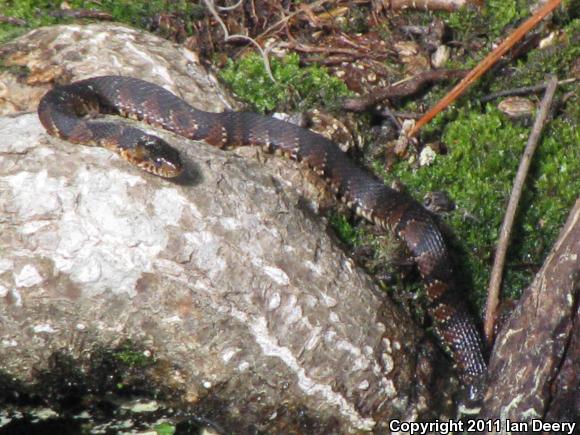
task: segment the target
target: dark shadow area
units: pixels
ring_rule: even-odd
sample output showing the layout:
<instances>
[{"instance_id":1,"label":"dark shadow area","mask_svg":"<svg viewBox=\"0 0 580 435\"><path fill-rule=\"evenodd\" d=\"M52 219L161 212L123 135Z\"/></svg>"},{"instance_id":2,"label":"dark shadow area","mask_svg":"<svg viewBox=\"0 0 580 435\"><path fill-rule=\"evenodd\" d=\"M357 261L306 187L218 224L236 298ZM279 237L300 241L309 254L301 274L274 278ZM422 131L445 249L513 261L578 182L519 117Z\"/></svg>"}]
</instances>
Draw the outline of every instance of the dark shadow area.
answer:
<instances>
[{"instance_id":1,"label":"dark shadow area","mask_svg":"<svg viewBox=\"0 0 580 435\"><path fill-rule=\"evenodd\" d=\"M184 169L181 175L175 178L171 179L171 182L177 185L190 187L194 187L202 183L204 179L199 165L189 159L184 162Z\"/></svg>"},{"instance_id":2,"label":"dark shadow area","mask_svg":"<svg viewBox=\"0 0 580 435\"><path fill-rule=\"evenodd\" d=\"M57 418L40 421L33 421L31 417L25 417L25 418L14 420L11 422L0 428L0 435L78 435L82 433L82 422L71 418Z\"/></svg>"}]
</instances>

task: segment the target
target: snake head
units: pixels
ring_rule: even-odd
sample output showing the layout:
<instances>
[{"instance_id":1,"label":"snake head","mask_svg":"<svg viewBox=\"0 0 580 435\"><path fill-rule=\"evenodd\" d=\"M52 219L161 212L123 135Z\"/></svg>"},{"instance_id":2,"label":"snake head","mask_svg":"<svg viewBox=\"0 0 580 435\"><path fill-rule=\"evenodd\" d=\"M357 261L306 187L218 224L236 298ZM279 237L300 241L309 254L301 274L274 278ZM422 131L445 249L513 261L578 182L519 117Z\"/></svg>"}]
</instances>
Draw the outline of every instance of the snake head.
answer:
<instances>
[{"instance_id":1,"label":"snake head","mask_svg":"<svg viewBox=\"0 0 580 435\"><path fill-rule=\"evenodd\" d=\"M166 178L173 178L178 176L182 173L183 167L178 151L172 147L165 141L157 137L149 135L145 135L138 140L134 150L134 161L137 166L150 173Z\"/></svg>"}]
</instances>

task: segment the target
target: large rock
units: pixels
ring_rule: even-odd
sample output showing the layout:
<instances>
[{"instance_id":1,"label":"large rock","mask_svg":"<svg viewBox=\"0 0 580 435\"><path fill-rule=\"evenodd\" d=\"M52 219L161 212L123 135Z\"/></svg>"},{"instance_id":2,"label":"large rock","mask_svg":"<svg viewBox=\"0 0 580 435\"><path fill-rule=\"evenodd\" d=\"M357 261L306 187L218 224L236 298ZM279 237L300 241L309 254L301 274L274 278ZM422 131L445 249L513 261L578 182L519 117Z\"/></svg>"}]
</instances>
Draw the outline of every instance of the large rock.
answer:
<instances>
[{"instance_id":1,"label":"large rock","mask_svg":"<svg viewBox=\"0 0 580 435\"><path fill-rule=\"evenodd\" d=\"M311 433L367 431L384 427L390 418L418 419L448 403L439 395L435 401L425 388L433 371L418 345L422 335L408 318L393 305L331 240L321 219L302 206L301 196L287 179L304 180L290 162L273 158L264 163L169 135L164 137L182 151L188 175L183 183L174 183L140 172L106 150L70 144L48 136L33 113L0 117L0 369L21 382L30 382L55 351L65 351L76 358L97 346L111 346L126 339L145 344L159 360L171 362L167 377L185 403L200 406L205 402L226 404L217 419L228 431L244 433L254 427L275 432L297 426ZM138 76L162 84L204 110L221 110L233 104L190 52L155 37L115 25L53 27L35 30L0 50L8 60L30 68L32 75L50 65L69 79L112 73ZM39 93L33 93L28 107L35 107Z\"/></svg>"},{"instance_id":2,"label":"large rock","mask_svg":"<svg viewBox=\"0 0 580 435\"><path fill-rule=\"evenodd\" d=\"M238 107L234 100L221 90L214 76L204 73L196 54L176 44L130 28L111 24L85 26L73 25L40 28L0 47L0 58L5 66L20 67L26 70L18 78L8 71L0 72L0 114L27 111L35 111L39 98L56 83L65 83L94 76L115 74L133 76L159 84L196 106L211 111L220 111Z\"/></svg>"}]
</instances>

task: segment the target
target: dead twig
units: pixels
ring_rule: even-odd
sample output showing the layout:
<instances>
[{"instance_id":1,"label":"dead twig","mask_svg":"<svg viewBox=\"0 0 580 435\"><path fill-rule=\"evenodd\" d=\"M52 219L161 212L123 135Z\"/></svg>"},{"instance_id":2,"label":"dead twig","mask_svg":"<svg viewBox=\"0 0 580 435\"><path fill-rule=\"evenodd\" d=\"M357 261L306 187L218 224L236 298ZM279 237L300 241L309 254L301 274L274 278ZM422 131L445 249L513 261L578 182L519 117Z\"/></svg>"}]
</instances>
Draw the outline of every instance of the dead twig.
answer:
<instances>
[{"instance_id":1,"label":"dead twig","mask_svg":"<svg viewBox=\"0 0 580 435\"><path fill-rule=\"evenodd\" d=\"M412 78L394 84L382 90L377 90L372 93L362 97L345 99L342 106L345 110L356 112L362 112L388 98L400 97L404 97L416 94L426 85L430 83L447 80L461 78L468 74L468 71L462 70L432 70L423 72Z\"/></svg>"},{"instance_id":2,"label":"dead twig","mask_svg":"<svg viewBox=\"0 0 580 435\"><path fill-rule=\"evenodd\" d=\"M388 53L377 53L372 48L360 47L357 49L353 49L342 47L328 46L324 47L320 47L294 42L281 42L277 44L277 48L286 48L300 52L307 53L321 53L320 57L316 56L303 59L301 60L305 62L311 62L320 59L320 63L327 65L333 65L345 62L353 62L353 60L366 61L372 67L380 71L385 69L384 65L381 61L388 57Z\"/></svg>"},{"instance_id":3,"label":"dead twig","mask_svg":"<svg viewBox=\"0 0 580 435\"><path fill-rule=\"evenodd\" d=\"M0 23L5 24L9 24L17 26L26 26L28 23L24 20L19 18L8 16L0 15Z\"/></svg>"},{"instance_id":4,"label":"dead twig","mask_svg":"<svg viewBox=\"0 0 580 435\"><path fill-rule=\"evenodd\" d=\"M216 8L220 11L229 11L237 9L241 4L242 4L243 0L239 0L236 4L229 6L223 6L225 7L220 6L216 6Z\"/></svg>"},{"instance_id":5,"label":"dead twig","mask_svg":"<svg viewBox=\"0 0 580 435\"><path fill-rule=\"evenodd\" d=\"M481 103L485 103L493 100L498 98L510 96L517 96L541 93L546 89L548 83L544 83L539 85L531 86L509 89L502 91L496 92L483 97L480 100ZM559 86L567 84L574 83L578 78L568 78L570 79L560 80L558 83Z\"/></svg>"},{"instance_id":6,"label":"dead twig","mask_svg":"<svg viewBox=\"0 0 580 435\"><path fill-rule=\"evenodd\" d=\"M398 118L407 119L419 119L424 114L420 113L404 112L394 111L390 111L388 112L384 111L380 111L379 114L384 117L390 116L389 113Z\"/></svg>"},{"instance_id":7,"label":"dead twig","mask_svg":"<svg viewBox=\"0 0 580 435\"><path fill-rule=\"evenodd\" d=\"M493 340L493 328L497 314L497 310L499 299L499 293L502 280L502 275L511 232L517 208L522 192L524 183L531 163L532 157L537 147L540 136L549 114L555 92L558 85L558 81L556 77L552 77L548 82L545 94L540 105L537 116L523 154L515 179L503 223L502 223L498 245L496 251L489 284L484 327L485 336L490 346Z\"/></svg>"},{"instance_id":8,"label":"dead twig","mask_svg":"<svg viewBox=\"0 0 580 435\"><path fill-rule=\"evenodd\" d=\"M387 52L384 50L377 50L376 46L363 45L359 43L351 41L346 35L341 35L338 40L338 42L354 48L349 48L337 46L328 46L320 47L296 42L292 37L292 42L279 42L278 47L283 48L287 48L306 53L323 53L324 55L339 54L350 56L355 58L362 57L368 57L374 59L384 60L391 54L392 50L386 48Z\"/></svg>"},{"instance_id":9,"label":"dead twig","mask_svg":"<svg viewBox=\"0 0 580 435\"><path fill-rule=\"evenodd\" d=\"M270 79L274 82L276 81L273 75L268 57L266 53L256 41L256 40L248 36L240 34L230 34L224 22L219 15L213 0L203 0L208 10L221 27L224 33L224 41L226 42L237 39L244 40L254 45L260 54L261 54L266 71ZM230 10L242 4L240 0L237 4L222 10Z\"/></svg>"},{"instance_id":10,"label":"dead twig","mask_svg":"<svg viewBox=\"0 0 580 435\"><path fill-rule=\"evenodd\" d=\"M381 111L381 115L385 116L385 118L390 119L392 123L396 126L397 130L397 132L400 132L402 128L402 124L399 120L390 109L386 105Z\"/></svg>"},{"instance_id":11,"label":"dead twig","mask_svg":"<svg viewBox=\"0 0 580 435\"><path fill-rule=\"evenodd\" d=\"M84 9L63 9L50 12L50 16L58 18L64 18L87 19L94 19L104 21L109 21L113 20L113 16L109 13L100 11Z\"/></svg>"},{"instance_id":12,"label":"dead twig","mask_svg":"<svg viewBox=\"0 0 580 435\"><path fill-rule=\"evenodd\" d=\"M280 42L278 45L279 48L287 48L302 52L309 53L325 53L323 54L335 53L347 55L354 57L359 57L363 56L367 54L367 50L362 51L360 50L352 49L340 47L321 47L295 43L291 42Z\"/></svg>"},{"instance_id":13,"label":"dead twig","mask_svg":"<svg viewBox=\"0 0 580 435\"><path fill-rule=\"evenodd\" d=\"M489 54L474 68L443 98L419 120L409 132L408 137L414 137L420 129L455 100L475 81L480 77L525 35L560 4L562 0L550 0L513 32L495 49Z\"/></svg>"},{"instance_id":14,"label":"dead twig","mask_svg":"<svg viewBox=\"0 0 580 435\"><path fill-rule=\"evenodd\" d=\"M390 6L392 10L413 9L420 9L432 11L440 10L445 11L452 12L464 7L471 6L481 7L483 4L483 0L390 0Z\"/></svg>"},{"instance_id":15,"label":"dead twig","mask_svg":"<svg viewBox=\"0 0 580 435\"><path fill-rule=\"evenodd\" d=\"M332 55L328 56L312 56L301 58L301 62L308 64L317 64L321 65L330 66L340 65L346 62L352 62L353 60L352 56L340 55Z\"/></svg>"},{"instance_id":16,"label":"dead twig","mask_svg":"<svg viewBox=\"0 0 580 435\"><path fill-rule=\"evenodd\" d=\"M269 27L265 30L259 35L254 39L260 40L269 34L280 26L287 24L291 19L302 13L306 13L304 9L298 9L291 13ZM337 0L320 0L311 4L306 6L311 10L329 2L334 2Z\"/></svg>"}]
</instances>

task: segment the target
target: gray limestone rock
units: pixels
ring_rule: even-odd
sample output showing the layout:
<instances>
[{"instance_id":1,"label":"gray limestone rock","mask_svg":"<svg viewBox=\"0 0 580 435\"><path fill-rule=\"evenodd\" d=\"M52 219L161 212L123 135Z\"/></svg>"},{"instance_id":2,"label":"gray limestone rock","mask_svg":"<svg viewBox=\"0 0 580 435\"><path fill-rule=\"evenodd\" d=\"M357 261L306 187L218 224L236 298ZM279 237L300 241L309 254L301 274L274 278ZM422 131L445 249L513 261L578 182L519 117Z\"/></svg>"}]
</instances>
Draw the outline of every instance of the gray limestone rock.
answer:
<instances>
[{"instance_id":1,"label":"gray limestone rock","mask_svg":"<svg viewBox=\"0 0 580 435\"><path fill-rule=\"evenodd\" d=\"M225 403L218 419L227 430L242 433L254 428L277 432L299 427L310 433L346 433L381 429L392 418L418 419L449 404L442 391L435 399L426 387L434 375L428 358L419 358L422 334L413 324L332 241L321 218L301 206L302 195L296 190L305 179L295 165L275 157L263 162L223 151L167 134L159 133L182 152L188 176L178 184L145 174L104 149L73 145L47 135L33 112L0 117L0 371L28 383L56 350L81 358L97 346L115 345L126 339L145 345L159 360L168 362L170 368L163 373L168 384L174 385L183 403L202 407L206 403ZM230 106L231 99L220 92L215 80L195 62L193 54L153 36L111 24L41 28L0 49L10 58L59 65L74 79L110 73L133 75L165 85L202 110L220 110ZM299 419L308 416L308 425Z\"/></svg>"}]
</instances>

